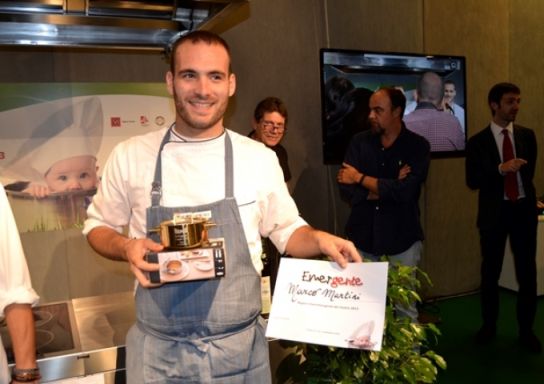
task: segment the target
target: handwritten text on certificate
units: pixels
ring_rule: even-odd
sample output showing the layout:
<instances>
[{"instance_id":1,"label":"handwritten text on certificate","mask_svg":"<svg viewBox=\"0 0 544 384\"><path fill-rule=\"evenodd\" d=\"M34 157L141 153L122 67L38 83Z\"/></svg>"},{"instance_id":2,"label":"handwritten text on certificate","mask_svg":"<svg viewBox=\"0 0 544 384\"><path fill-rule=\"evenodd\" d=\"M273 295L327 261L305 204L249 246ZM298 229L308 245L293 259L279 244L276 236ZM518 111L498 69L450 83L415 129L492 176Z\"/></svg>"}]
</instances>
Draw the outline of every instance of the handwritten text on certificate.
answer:
<instances>
[{"instance_id":1,"label":"handwritten text on certificate","mask_svg":"<svg viewBox=\"0 0 544 384\"><path fill-rule=\"evenodd\" d=\"M348 348L354 348L381 351L384 326L388 262L359 263L350 263L344 270L335 263L326 261L302 259L282 258L273 295L272 306L266 333L266 337Z\"/></svg>"}]
</instances>

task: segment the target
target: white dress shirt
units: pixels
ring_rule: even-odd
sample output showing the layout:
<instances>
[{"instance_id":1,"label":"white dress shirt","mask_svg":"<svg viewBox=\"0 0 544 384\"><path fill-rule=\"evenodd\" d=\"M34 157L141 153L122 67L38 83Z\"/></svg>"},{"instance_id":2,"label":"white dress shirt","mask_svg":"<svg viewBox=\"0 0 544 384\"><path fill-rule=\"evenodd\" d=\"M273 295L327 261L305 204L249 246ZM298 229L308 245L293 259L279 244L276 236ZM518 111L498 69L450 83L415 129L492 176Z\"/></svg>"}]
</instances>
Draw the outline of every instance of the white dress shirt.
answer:
<instances>
[{"instance_id":1,"label":"white dress shirt","mask_svg":"<svg viewBox=\"0 0 544 384\"><path fill-rule=\"evenodd\" d=\"M19 235L10 205L5 193L4 187L0 183L0 316L4 316L4 309L11 304L29 304L33 305L37 304L39 297L33 289L31 285L30 276ZM4 348L0 338L0 383L7 383L10 381L9 376L9 372Z\"/></svg>"}]
</instances>

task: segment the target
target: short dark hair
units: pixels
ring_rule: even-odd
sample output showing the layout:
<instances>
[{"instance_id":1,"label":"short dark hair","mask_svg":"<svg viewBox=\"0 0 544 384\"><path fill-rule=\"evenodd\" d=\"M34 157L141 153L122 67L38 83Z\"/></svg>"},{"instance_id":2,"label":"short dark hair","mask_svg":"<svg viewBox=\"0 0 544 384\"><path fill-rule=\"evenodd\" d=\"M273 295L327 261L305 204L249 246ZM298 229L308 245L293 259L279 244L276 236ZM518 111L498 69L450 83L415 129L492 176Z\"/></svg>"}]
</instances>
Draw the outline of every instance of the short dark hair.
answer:
<instances>
[{"instance_id":1,"label":"short dark hair","mask_svg":"<svg viewBox=\"0 0 544 384\"><path fill-rule=\"evenodd\" d=\"M288 118L288 114L286 106L284 102L280 99L276 97L267 97L259 102L256 107L254 113L254 118L256 122L259 122L263 117L265 113L278 112L285 120L285 125L287 125Z\"/></svg>"},{"instance_id":2,"label":"short dark hair","mask_svg":"<svg viewBox=\"0 0 544 384\"><path fill-rule=\"evenodd\" d=\"M172 45L169 51L170 66L170 70L174 75L175 71L175 54L179 46L186 42L190 42L194 44L199 42L203 42L209 45L217 44L223 47L226 51L228 55L229 59L229 72L232 72L230 60L231 58L230 48L227 42L217 34L208 31L202 30L196 30L183 35L177 39Z\"/></svg>"},{"instance_id":3,"label":"short dark hair","mask_svg":"<svg viewBox=\"0 0 544 384\"><path fill-rule=\"evenodd\" d=\"M388 96L390 100L391 104L392 110L399 108L402 110L400 115L401 119L402 119L406 105L406 98L403 92L397 88L391 87L383 87L378 90L384 91Z\"/></svg>"},{"instance_id":4,"label":"short dark hair","mask_svg":"<svg viewBox=\"0 0 544 384\"><path fill-rule=\"evenodd\" d=\"M450 84L454 86L454 88L456 87L455 84L456 83L452 80L449 79L444 81L444 86L448 84Z\"/></svg>"},{"instance_id":5,"label":"short dark hair","mask_svg":"<svg viewBox=\"0 0 544 384\"><path fill-rule=\"evenodd\" d=\"M503 95L507 93L513 93L519 95L521 92L519 87L515 84L506 82L502 82L494 85L490 90L488 96L488 104L491 104L493 102L499 104L501 100Z\"/></svg>"}]
</instances>

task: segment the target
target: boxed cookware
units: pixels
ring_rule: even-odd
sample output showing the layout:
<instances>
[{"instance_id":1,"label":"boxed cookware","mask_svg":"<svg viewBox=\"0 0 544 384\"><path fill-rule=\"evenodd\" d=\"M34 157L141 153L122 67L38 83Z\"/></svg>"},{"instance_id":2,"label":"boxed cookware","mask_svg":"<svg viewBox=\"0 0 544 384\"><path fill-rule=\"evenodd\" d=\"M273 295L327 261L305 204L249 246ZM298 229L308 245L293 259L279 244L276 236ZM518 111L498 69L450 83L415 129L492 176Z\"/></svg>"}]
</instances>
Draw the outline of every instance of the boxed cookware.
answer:
<instances>
[{"instance_id":1,"label":"boxed cookware","mask_svg":"<svg viewBox=\"0 0 544 384\"><path fill-rule=\"evenodd\" d=\"M226 254L223 239L210 239L197 248L178 250L168 250L156 253L147 253L146 260L151 263L156 263L160 265L159 271L149 273L149 279L153 283L185 282L189 281L213 279L225 276L225 260Z\"/></svg>"}]
</instances>

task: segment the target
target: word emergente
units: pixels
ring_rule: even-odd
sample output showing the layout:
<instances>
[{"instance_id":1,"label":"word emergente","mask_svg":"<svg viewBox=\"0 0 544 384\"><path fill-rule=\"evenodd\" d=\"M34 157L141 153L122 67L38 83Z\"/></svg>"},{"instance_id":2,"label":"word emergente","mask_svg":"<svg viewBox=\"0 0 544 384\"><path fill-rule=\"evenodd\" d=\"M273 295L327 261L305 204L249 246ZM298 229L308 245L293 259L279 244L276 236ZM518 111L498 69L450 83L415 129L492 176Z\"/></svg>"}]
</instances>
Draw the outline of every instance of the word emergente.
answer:
<instances>
[{"instance_id":1,"label":"word emergente","mask_svg":"<svg viewBox=\"0 0 544 384\"><path fill-rule=\"evenodd\" d=\"M360 277L355 276L351 277L336 276L324 275L315 274L305 270L302 274L302 282L316 282L325 284L329 285L333 288L336 288L340 286L361 286L364 284Z\"/></svg>"}]
</instances>

